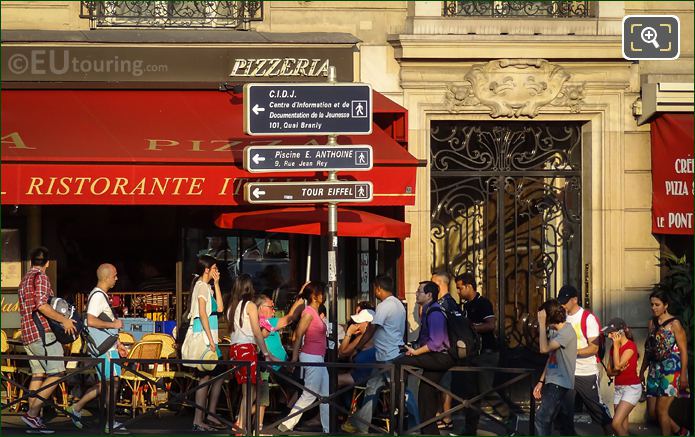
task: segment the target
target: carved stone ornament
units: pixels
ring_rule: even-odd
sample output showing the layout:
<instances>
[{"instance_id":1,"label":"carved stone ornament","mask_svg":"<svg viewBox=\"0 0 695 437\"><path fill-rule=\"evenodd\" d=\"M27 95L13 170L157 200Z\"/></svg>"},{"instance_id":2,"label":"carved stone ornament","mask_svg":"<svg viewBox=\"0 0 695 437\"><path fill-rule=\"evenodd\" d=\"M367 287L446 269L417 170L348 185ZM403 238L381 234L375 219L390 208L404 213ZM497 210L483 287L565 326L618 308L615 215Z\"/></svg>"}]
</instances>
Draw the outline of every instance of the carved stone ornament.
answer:
<instances>
[{"instance_id":1,"label":"carved stone ornament","mask_svg":"<svg viewBox=\"0 0 695 437\"><path fill-rule=\"evenodd\" d=\"M568 84L571 75L562 67L542 59L502 59L474 65L465 76L466 82L458 84L448 84L445 102L450 112L458 113L465 107L482 105L490 108L492 118L525 116L531 118L537 116L541 107L548 105L563 107L569 107L570 112L579 112L581 106L584 102L584 84Z\"/></svg>"}]
</instances>

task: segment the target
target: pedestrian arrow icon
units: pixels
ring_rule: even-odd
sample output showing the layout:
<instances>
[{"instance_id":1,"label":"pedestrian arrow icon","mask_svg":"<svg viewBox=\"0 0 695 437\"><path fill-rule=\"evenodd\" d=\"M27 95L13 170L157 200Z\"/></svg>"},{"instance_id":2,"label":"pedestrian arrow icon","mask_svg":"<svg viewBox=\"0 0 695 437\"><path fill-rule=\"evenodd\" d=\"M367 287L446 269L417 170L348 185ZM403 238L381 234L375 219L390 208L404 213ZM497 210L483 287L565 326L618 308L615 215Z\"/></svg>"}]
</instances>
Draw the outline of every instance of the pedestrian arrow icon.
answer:
<instances>
[{"instance_id":1,"label":"pedestrian arrow icon","mask_svg":"<svg viewBox=\"0 0 695 437\"><path fill-rule=\"evenodd\" d=\"M263 107L261 107L257 104L255 104L252 109L252 110L256 116L257 115L261 112L264 112L265 110L265 108Z\"/></svg>"},{"instance_id":2,"label":"pedestrian arrow icon","mask_svg":"<svg viewBox=\"0 0 695 437\"><path fill-rule=\"evenodd\" d=\"M262 162L266 160L266 158L259 155L260 154L256 154L252 157L252 161L256 164L258 165L261 161Z\"/></svg>"},{"instance_id":3,"label":"pedestrian arrow icon","mask_svg":"<svg viewBox=\"0 0 695 437\"><path fill-rule=\"evenodd\" d=\"M253 190L253 192L252 193L256 199L257 199L266 194L266 192L257 187Z\"/></svg>"}]
</instances>

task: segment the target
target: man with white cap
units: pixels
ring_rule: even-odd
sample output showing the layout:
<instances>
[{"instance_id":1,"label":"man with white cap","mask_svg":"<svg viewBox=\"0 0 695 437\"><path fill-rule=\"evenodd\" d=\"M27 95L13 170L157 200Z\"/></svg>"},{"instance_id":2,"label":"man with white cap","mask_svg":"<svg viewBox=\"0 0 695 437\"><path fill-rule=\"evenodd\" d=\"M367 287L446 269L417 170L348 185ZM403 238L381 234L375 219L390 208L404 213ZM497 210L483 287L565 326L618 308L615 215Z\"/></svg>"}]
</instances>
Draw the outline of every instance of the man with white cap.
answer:
<instances>
[{"instance_id":1,"label":"man with white cap","mask_svg":"<svg viewBox=\"0 0 695 437\"><path fill-rule=\"evenodd\" d=\"M339 347L339 356L346 358L352 357L352 363L361 364L372 363L376 361L376 351L372 339L368 340L360 349L357 348L363 336L374 317L375 313L373 309L360 309L360 311L351 316L352 324L348 327L345 335ZM342 386L365 383L371 373L371 369L364 367L362 368L355 368L351 373L339 374L338 385Z\"/></svg>"}]
</instances>

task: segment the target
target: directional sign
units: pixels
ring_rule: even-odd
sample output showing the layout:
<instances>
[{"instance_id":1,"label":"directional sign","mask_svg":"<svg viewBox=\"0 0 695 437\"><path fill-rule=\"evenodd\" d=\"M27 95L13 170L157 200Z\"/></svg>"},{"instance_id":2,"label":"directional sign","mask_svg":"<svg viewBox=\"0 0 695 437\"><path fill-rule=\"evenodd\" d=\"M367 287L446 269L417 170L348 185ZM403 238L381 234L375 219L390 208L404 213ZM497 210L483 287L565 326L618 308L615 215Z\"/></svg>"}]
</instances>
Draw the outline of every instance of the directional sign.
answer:
<instances>
[{"instance_id":1,"label":"directional sign","mask_svg":"<svg viewBox=\"0 0 695 437\"><path fill-rule=\"evenodd\" d=\"M281 172L314 171L335 171L348 170L353 171L368 170L372 169L372 147L368 145L334 146L298 146L290 145L286 146L249 146L244 149L244 168L250 172Z\"/></svg>"},{"instance_id":2,"label":"directional sign","mask_svg":"<svg viewBox=\"0 0 695 437\"><path fill-rule=\"evenodd\" d=\"M372 90L370 85L357 83L323 84L256 84L244 85L244 132L250 135L298 135L343 134L370 134L372 130Z\"/></svg>"},{"instance_id":3,"label":"directional sign","mask_svg":"<svg viewBox=\"0 0 695 437\"><path fill-rule=\"evenodd\" d=\"M372 200L373 187L371 182L355 181L299 181L297 182L251 182L246 184L244 188L244 197L246 201L252 204L277 203L314 203L337 202L368 202Z\"/></svg>"}]
</instances>

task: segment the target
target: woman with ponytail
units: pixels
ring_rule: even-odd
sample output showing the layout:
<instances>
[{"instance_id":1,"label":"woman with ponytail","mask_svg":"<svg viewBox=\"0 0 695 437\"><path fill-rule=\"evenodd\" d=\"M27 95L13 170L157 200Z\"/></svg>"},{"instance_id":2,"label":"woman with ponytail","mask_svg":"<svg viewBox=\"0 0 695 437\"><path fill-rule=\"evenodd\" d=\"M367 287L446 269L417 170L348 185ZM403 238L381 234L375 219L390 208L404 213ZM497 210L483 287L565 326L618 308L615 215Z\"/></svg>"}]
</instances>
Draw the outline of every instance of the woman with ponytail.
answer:
<instances>
[{"instance_id":1,"label":"woman with ponytail","mask_svg":"<svg viewBox=\"0 0 695 437\"><path fill-rule=\"evenodd\" d=\"M231 360L251 362L250 371L244 366L235 372L236 381L242 388L242 397L237 424L240 429L250 432L250 424L246 422L246 413L247 397L251 397L251 404L253 404L256 390L252 388L249 393L247 389L247 383L256 384L257 378L257 357L259 348L267 360L278 361L268 350L259 323L259 312L254 300L255 292L251 277L247 274L241 274L235 279L230 298L230 304L227 310L227 316L230 328L231 345L230 356Z\"/></svg>"}]
</instances>

